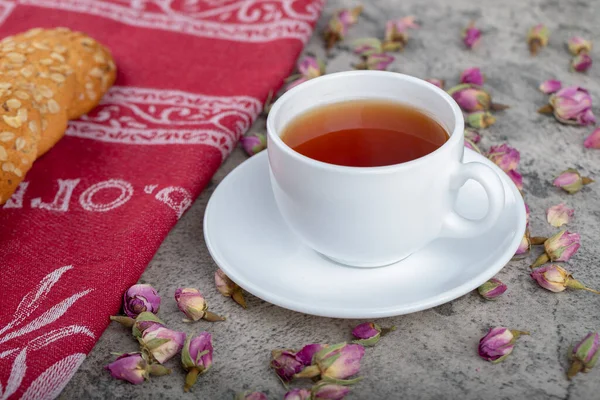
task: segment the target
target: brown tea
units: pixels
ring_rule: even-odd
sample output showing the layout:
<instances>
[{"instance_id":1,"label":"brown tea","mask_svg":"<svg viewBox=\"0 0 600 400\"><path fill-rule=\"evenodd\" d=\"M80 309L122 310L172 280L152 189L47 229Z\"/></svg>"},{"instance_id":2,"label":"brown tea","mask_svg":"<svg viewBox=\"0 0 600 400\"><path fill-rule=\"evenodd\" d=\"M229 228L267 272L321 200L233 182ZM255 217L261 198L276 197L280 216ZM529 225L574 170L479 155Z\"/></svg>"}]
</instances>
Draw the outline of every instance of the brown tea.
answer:
<instances>
[{"instance_id":1,"label":"brown tea","mask_svg":"<svg viewBox=\"0 0 600 400\"><path fill-rule=\"evenodd\" d=\"M410 161L427 155L443 145L449 137L445 129L435 120L421 111L405 104L382 100L353 100L319 107L302 114L295 118L285 127L281 137L286 144L296 151L310 158L327 163L345 166L364 167L386 166Z\"/></svg>"}]
</instances>

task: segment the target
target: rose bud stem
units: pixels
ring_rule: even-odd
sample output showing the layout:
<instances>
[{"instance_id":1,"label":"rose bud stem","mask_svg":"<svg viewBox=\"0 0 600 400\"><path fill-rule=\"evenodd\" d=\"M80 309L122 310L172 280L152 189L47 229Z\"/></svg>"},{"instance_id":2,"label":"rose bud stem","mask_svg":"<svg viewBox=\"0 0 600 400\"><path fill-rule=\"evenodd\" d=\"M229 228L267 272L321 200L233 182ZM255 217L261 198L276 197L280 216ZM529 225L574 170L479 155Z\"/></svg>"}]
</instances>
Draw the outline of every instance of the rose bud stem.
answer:
<instances>
[{"instance_id":1,"label":"rose bud stem","mask_svg":"<svg viewBox=\"0 0 600 400\"><path fill-rule=\"evenodd\" d=\"M552 114L554 109L551 104L546 104L538 109L537 112L541 114Z\"/></svg>"},{"instance_id":2,"label":"rose bud stem","mask_svg":"<svg viewBox=\"0 0 600 400\"><path fill-rule=\"evenodd\" d=\"M543 245L544 243L548 238L549 237L531 237L530 240L532 245Z\"/></svg>"},{"instance_id":3,"label":"rose bud stem","mask_svg":"<svg viewBox=\"0 0 600 400\"><path fill-rule=\"evenodd\" d=\"M184 391L185 392L189 392L190 389L194 386L201 371L197 368L191 368L188 372L185 378Z\"/></svg>"},{"instance_id":4,"label":"rose bud stem","mask_svg":"<svg viewBox=\"0 0 600 400\"><path fill-rule=\"evenodd\" d=\"M224 317L222 317L209 311L205 311L205 313L203 319L208 321L211 322L221 321L225 321L227 319Z\"/></svg>"},{"instance_id":5,"label":"rose bud stem","mask_svg":"<svg viewBox=\"0 0 600 400\"><path fill-rule=\"evenodd\" d=\"M534 262L534 263L530 265L530 268L534 269L550 261L550 258L547 253L544 253L538 257Z\"/></svg>"},{"instance_id":6,"label":"rose bud stem","mask_svg":"<svg viewBox=\"0 0 600 400\"><path fill-rule=\"evenodd\" d=\"M117 322L126 327L129 328L133 327L135 320L135 319L125 316L110 316L110 320L113 321Z\"/></svg>"}]
</instances>

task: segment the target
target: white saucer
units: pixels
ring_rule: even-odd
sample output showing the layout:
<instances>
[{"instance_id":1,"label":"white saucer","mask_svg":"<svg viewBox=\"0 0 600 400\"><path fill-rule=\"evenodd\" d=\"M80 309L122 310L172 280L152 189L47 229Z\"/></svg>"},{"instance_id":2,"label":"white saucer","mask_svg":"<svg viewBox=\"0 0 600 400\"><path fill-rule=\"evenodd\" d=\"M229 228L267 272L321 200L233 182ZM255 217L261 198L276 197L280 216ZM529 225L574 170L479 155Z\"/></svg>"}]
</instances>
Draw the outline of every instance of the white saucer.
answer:
<instances>
[{"instance_id":1,"label":"white saucer","mask_svg":"<svg viewBox=\"0 0 600 400\"><path fill-rule=\"evenodd\" d=\"M341 265L327 259L301 243L287 227L277 209L270 186L267 151L250 158L235 169L218 185L207 206L204 221L205 240L210 253L219 267L241 287L259 298L279 306L304 313L336 318L370 318L392 316L423 310L448 302L473 290L492 277L512 258L525 231L525 209L521 195L508 176L484 157L465 148L464 162L477 161L491 165L503 180L507 196L505 209L496 226L483 235L468 239L438 239L406 259L388 266L377 268L354 268ZM467 218L480 218L488 211L485 191L476 183L470 180L461 188L456 206L457 211Z\"/></svg>"}]
</instances>

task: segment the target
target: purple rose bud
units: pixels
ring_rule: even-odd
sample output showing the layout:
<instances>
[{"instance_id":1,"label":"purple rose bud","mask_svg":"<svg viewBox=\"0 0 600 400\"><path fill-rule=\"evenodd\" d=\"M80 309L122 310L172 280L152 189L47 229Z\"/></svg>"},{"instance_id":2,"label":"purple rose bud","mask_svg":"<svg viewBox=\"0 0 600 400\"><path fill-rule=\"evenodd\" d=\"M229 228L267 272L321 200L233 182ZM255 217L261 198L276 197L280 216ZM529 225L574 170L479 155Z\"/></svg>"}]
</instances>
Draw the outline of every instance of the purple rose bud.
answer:
<instances>
[{"instance_id":1,"label":"purple rose bud","mask_svg":"<svg viewBox=\"0 0 600 400\"><path fill-rule=\"evenodd\" d=\"M465 121L467 125L475 129L484 129L494 124L496 121L495 117L487 111L476 111L466 115Z\"/></svg>"},{"instance_id":2,"label":"purple rose bud","mask_svg":"<svg viewBox=\"0 0 600 400\"><path fill-rule=\"evenodd\" d=\"M362 62L353 66L355 69L368 70L386 70L389 65L394 61L394 57L385 53L376 53L366 56L362 56Z\"/></svg>"},{"instance_id":3,"label":"purple rose bud","mask_svg":"<svg viewBox=\"0 0 600 400\"><path fill-rule=\"evenodd\" d=\"M364 354L364 347L357 344L348 344L344 342L339 344L326 347L314 355L313 360L313 365L307 367L302 371L294 376L297 378L312 378L320 375L323 378L342 380L358 373L360 369L360 362ZM349 380L345 383L351 383L356 380Z\"/></svg>"},{"instance_id":4,"label":"purple rose bud","mask_svg":"<svg viewBox=\"0 0 600 400\"><path fill-rule=\"evenodd\" d=\"M460 76L460 82L464 84L469 83L481 86L484 84L484 77L479 68L475 67L465 69Z\"/></svg>"},{"instance_id":5,"label":"purple rose bud","mask_svg":"<svg viewBox=\"0 0 600 400\"><path fill-rule=\"evenodd\" d=\"M580 247L580 235L576 233L572 233L566 230L562 230L547 240L544 244L545 250L551 261L560 262L568 261L577 251Z\"/></svg>"},{"instance_id":6,"label":"purple rose bud","mask_svg":"<svg viewBox=\"0 0 600 400\"><path fill-rule=\"evenodd\" d=\"M595 332L590 332L587 336L574 347L570 356L572 362L567 374L568 379L570 379L578 373L581 372L587 373L594 367L598 360L600 355L600 335Z\"/></svg>"},{"instance_id":7,"label":"purple rose bud","mask_svg":"<svg viewBox=\"0 0 600 400\"><path fill-rule=\"evenodd\" d=\"M491 109L491 97L487 92L478 86L470 84L461 84L452 88L447 91L464 111L469 112L487 110Z\"/></svg>"},{"instance_id":8,"label":"purple rose bud","mask_svg":"<svg viewBox=\"0 0 600 400\"><path fill-rule=\"evenodd\" d=\"M134 319L129 317L123 316L110 316L110 320L121 323L124 327L132 328L132 333L135 338L141 337L143 331L151 326L156 324L160 326L164 326L164 323L154 314L150 312L142 312Z\"/></svg>"},{"instance_id":9,"label":"purple rose bud","mask_svg":"<svg viewBox=\"0 0 600 400\"><path fill-rule=\"evenodd\" d=\"M600 149L600 128L596 128L585 140L584 143L584 147L590 149Z\"/></svg>"},{"instance_id":10,"label":"purple rose bud","mask_svg":"<svg viewBox=\"0 0 600 400\"><path fill-rule=\"evenodd\" d=\"M164 375L168 374L172 371L160 365L150 365L144 358L142 354L138 353L128 353L120 355L116 360L105 367L105 369L109 371L112 377L129 382L133 384L140 384L151 375Z\"/></svg>"},{"instance_id":11,"label":"purple rose bud","mask_svg":"<svg viewBox=\"0 0 600 400\"><path fill-rule=\"evenodd\" d=\"M588 177L582 177L578 171L570 168L563 172L554 180L553 185L562 189L566 191L571 194L578 192L584 185L592 184L595 181Z\"/></svg>"},{"instance_id":12,"label":"purple rose bud","mask_svg":"<svg viewBox=\"0 0 600 400\"><path fill-rule=\"evenodd\" d=\"M341 22L347 26L350 26L356 24L358 20L358 18L362 12L363 8L362 6L358 6L351 9L343 9L337 12L338 17Z\"/></svg>"},{"instance_id":13,"label":"purple rose bud","mask_svg":"<svg viewBox=\"0 0 600 400\"><path fill-rule=\"evenodd\" d=\"M246 308L246 302L241 288L234 282L219 268L215 273L215 284L218 290L223 296L230 297L238 304L244 308Z\"/></svg>"},{"instance_id":14,"label":"purple rose bud","mask_svg":"<svg viewBox=\"0 0 600 400\"><path fill-rule=\"evenodd\" d=\"M312 400L311 395L311 391L306 389L301 389L297 388L289 391L284 395L284 399L282 400Z\"/></svg>"},{"instance_id":15,"label":"purple rose bud","mask_svg":"<svg viewBox=\"0 0 600 400\"><path fill-rule=\"evenodd\" d=\"M208 305L200 291L194 288L178 288L175 293L175 299L180 310L186 315L188 319L184 319L185 322L197 321L203 319L212 322L225 320L226 319L208 311Z\"/></svg>"},{"instance_id":16,"label":"purple rose bud","mask_svg":"<svg viewBox=\"0 0 600 400\"><path fill-rule=\"evenodd\" d=\"M474 22L471 22L468 27L464 29L462 33L463 42L468 49L472 49L476 45L478 44L481 38L481 31L474 26Z\"/></svg>"},{"instance_id":17,"label":"purple rose bud","mask_svg":"<svg viewBox=\"0 0 600 400\"><path fill-rule=\"evenodd\" d=\"M472 129L466 128L464 130L464 137L473 143L478 144L481 140L481 135L476 131Z\"/></svg>"},{"instance_id":18,"label":"purple rose bud","mask_svg":"<svg viewBox=\"0 0 600 400\"><path fill-rule=\"evenodd\" d=\"M500 296L507 290L507 286L499 280L495 278L492 278L479 287L478 291L481 296L487 300L496 300Z\"/></svg>"},{"instance_id":19,"label":"purple rose bud","mask_svg":"<svg viewBox=\"0 0 600 400\"><path fill-rule=\"evenodd\" d=\"M142 312L147 311L156 314L159 310L161 299L156 290L151 285L145 284L137 284L130 287L125 293L123 297L123 307L125 314L131 318L135 318Z\"/></svg>"},{"instance_id":20,"label":"purple rose bud","mask_svg":"<svg viewBox=\"0 0 600 400\"><path fill-rule=\"evenodd\" d=\"M319 381L312 389L313 399L334 400L340 400L344 398L350 391L348 387L338 384L332 383L325 381Z\"/></svg>"},{"instance_id":21,"label":"purple rose bud","mask_svg":"<svg viewBox=\"0 0 600 400\"><path fill-rule=\"evenodd\" d=\"M268 400L268 398L264 393L260 392L245 392L237 395L236 396L234 400Z\"/></svg>"},{"instance_id":22,"label":"purple rose bud","mask_svg":"<svg viewBox=\"0 0 600 400\"><path fill-rule=\"evenodd\" d=\"M293 350L279 350L272 350L272 356L270 365L271 367L284 383L288 383L293 379L294 375L302 371L305 366L302 361L299 360Z\"/></svg>"},{"instance_id":23,"label":"purple rose bud","mask_svg":"<svg viewBox=\"0 0 600 400\"><path fill-rule=\"evenodd\" d=\"M555 227L559 227L570 222L574 214L574 209L567 207L564 203L560 203L547 209L547 220L551 225Z\"/></svg>"},{"instance_id":24,"label":"purple rose bud","mask_svg":"<svg viewBox=\"0 0 600 400\"><path fill-rule=\"evenodd\" d=\"M524 234L518 247L513 258L514 259L521 259L525 257L529 252L531 248L531 244L530 235L528 231Z\"/></svg>"},{"instance_id":25,"label":"purple rose bud","mask_svg":"<svg viewBox=\"0 0 600 400\"><path fill-rule=\"evenodd\" d=\"M264 150L267 146L267 142L266 135L262 133L251 133L242 137L240 140L241 145L245 152L250 156L252 156Z\"/></svg>"},{"instance_id":26,"label":"purple rose bud","mask_svg":"<svg viewBox=\"0 0 600 400\"><path fill-rule=\"evenodd\" d=\"M490 328L489 332L480 340L478 351L480 357L487 361L494 363L498 363L502 361L512 353L516 339L521 335L526 335L530 334L527 332L512 330L502 327Z\"/></svg>"},{"instance_id":27,"label":"purple rose bud","mask_svg":"<svg viewBox=\"0 0 600 400\"><path fill-rule=\"evenodd\" d=\"M591 66L593 62L592 58L588 53L582 52L572 58L571 65L572 69L577 72L584 72L588 70Z\"/></svg>"},{"instance_id":28,"label":"purple rose bud","mask_svg":"<svg viewBox=\"0 0 600 400\"><path fill-rule=\"evenodd\" d=\"M592 42L580 37L576 36L569 39L568 44L568 48L572 55L579 55L582 51L587 53L591 52L592 46Z\"/></svg>"},{"instance_id":29,"label":"purple rose bud","mask_svg":"<svg viewBox=\"0 0 600 400\"><path fill-rule=\"evenodd\" d=\"M299 351L296 354L297 359L301 362L306 366L311 365L315 354L323 349L328 346L325 344L320 344L316 343L314 344L310 344L305 346Z\"/></svg>"},{"instance_id":30,"label":"purple rose bud","mask_svg":"<svg viewBox=\"0 0 600 400\"><path fill-rule=\"evenodd\" d=\"M171 330L159 324L154 323L154 324L143 331L142 336L138 339L143 349L149 353L156 361L162 364L177 354L183 346L186 337L185 333Z\"/></svg>"},{"instance_id":31,"label":"purple rose bud","mask_svg":"<svg viewBox=\"0 0 600 400\"><path fill-rule=\"evenodd\" d=\"M546 94L551 94L556 92L561 89L562 85L561 81L557 80L546 80L540 84L539 89L542 92Z\"/></svg>"},{"instance_id":32,"label":"purple rose bud","mask_svg":"<svg viewBox=\"0 0 600 400\"><path fill-rule=\"evenodd\" d=\"M390 332L395 330L395 327L387 328L382 328L378 325L374 323L370 322L366 322L358 325L352 330L352 335L359 340L352 341L354 343L362 345L366 347L373 346L379 342L380 338Z\"/></svg>"},{"instance_id":33,"label":"purple rose bud","mask_svg":"<svg viewBox=\"0 0 600 400\"><path fill-rule=\"evenodd\" d=\"M306 56L298 63L298 72L300 73L291 76L286 79L286 82L290 82L286 88L288 90L304 82L317 77L324 75L326 68L324 63L319 59L314 57ZM265 144L266 147L266 141Z\"/></svg>"},{"instance_id":34,"label":"purple rose bud","mask_svg":"<svg viewBox=\"0 0 600 400\"><path fill-rule=\"evenodd\" d=\"M521 174L516 170L511 170L506 173L513 182L518 189L521 190L523 189L523 179Z\"/></svg>"},{"instance_id":35,"label":"purple rose bud","mask_svg":"<svg viewBox=\"0 0 600 400\"><path fill-rule=\"evenodd\" d=\"M540 48L547 46L549 39L549 31L546 26L542 24L538 24L530 29L527 36L527 41L531 55L536 55Z\"/></svg>"},{"instance_id":36,"label":"purple rose bud","mask_svg":"<svg viewBox=\"0 0 600 400\"><path fill-rule=\"evenodd\" d=\"M436 86L441 89L444 89L445 85L445 81L440 79L432 78L428 79L426 79L424 80Z\"/></svg>"},{"instance_id":37,"label":"purple rose bud","mask_svg":"<svg viewBox=\"0 0 600 400\"><path fill-rule=\"evenodd\" d=\"M561 89L550 96L549 105L542 107L537 111L541 113L547 113L552 112L555 118L560 122L565 124L580 125L582 126L596 123L596 119L592 111L592 99L587 90L576 86L569 86Z\"/></svg>"},{"instance_id":38,"label":"purple rose bud","mask_svg":"<svg viewBox=\"0 0 600 400\"><path fill-rule=\"evenodd\" d=\"M182 350L181 357L183 367L188 373L186 376L184 390L186 392L196 383L197 377L210 369L212 365L213 354L212 339L211 334L207 332L201 332L199 335L191 339L188 337Z\"/></svg>"},{"instance_id":39,"label":"purple rose bud","mask_svg":"<svg viewBox=\"0 0 600 400\"><path fill-rule=\"evenodd\" d=\"M520 160L520 152L516 149L506 144L491 146L487 154L488 159L499 167L506 172L514 170L518 167Z\"/></svg>"}]
</instances>

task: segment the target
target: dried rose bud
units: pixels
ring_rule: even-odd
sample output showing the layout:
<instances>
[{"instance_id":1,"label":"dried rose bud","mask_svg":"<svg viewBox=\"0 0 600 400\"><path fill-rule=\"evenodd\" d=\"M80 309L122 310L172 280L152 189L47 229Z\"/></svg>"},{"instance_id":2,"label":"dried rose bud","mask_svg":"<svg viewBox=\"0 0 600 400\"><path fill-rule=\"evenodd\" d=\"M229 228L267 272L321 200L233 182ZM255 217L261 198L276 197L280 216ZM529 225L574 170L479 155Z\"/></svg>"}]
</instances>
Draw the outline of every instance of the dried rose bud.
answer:
<instances>
[{"instance_id":1,"label":"dried rose bud","mask_svg":"<svg viewBox=\"0 0 600 400\"><path fill-rule=\"evenodd\" d=\"M362 57L362 62L353 66L355 69L364 70L386 70L387 68L395 59L393 56L383 53L377 53Z\"/></svg>"},{"instance_id":2,"label":"dried rose bud","mask_svg":"<svg viewBox=\"0 0 600 400\"><path fill-rule=\"evenodd\" d=\"M445 80L438 79L434 78L429 78L431 79L426 79L424 80L436 86L441 89L444 89L445 85Z\"/></svg>"},{"instance_id":3,"label":"dried rose bud","mask_svg":"<svg viewBox=\"0 0 600 400\"><path fill-rule=\"evenodd\" d=\"M141 337L137 338L144 352L148 353L150 355L158 362L162 364L177 354L183 346L186 337L185 333L172 330L155 323L155 324L144 330Z\"/></svg>"},{"instance_id":4,"label":"dried rose bud","mask_svg":"<svg viewBox=\"0 0 600 400\"><path fill-rule=\"evenodd\" d=\"M200 291L194 288L178 288L175 293L175 299L180 310L186 315L188 319L184 319L185 322L197 321L203 319L212 322L225 320L225 318L217 315L207 310L208 309L208 305Z\"/></svg>"},{"instance_id":5,"label":"dried rose bud","mask_svg":"<svg viewBox=\"0 0 600 400\"><path fill-rule=\"evenodd\" d=\"M570 379L580 372L587 373L594 367L600 356L600 335L595 332L590 332L587 336L574 347L570 356L572 362L567 374L568 379Z\"/></svg>"},{"instance_id":6,"label":"dried rose bud","mask_svg":"<svg viewBox=\"0 0 600 400\"><path fill-rule=\"evenodd\" d=\"M586 290L596 294L600 294L598 291L588 288L576 279L574 279L570 272L555 264L549 264L549 265L534 269L530 274L531 278L535 280L541 287L553 292L561 292L567 289L567 288L577 290Z\"/></svg>"},{"instance_id":7,"label":"dried rose bud","mask_svg":"<svg viewBox=\"0 0 600 400\"><path fill-rule=\"evenodd\" d=\"M544 244L545 253L541 255L531 266L532 269L551 261L556 262L563 262L567 261L576 253L580 246L580 235L576 233L572 233L565 230L562 230L545 241Z\"/></svg>"},{"instance_id":8,"label":"dried rose bud","mask_svg":"<svg viewBox=\"0 0 600 400\"><path fill-rule=\"evenodd\" d=\"M137 338L142 336L143 331L151 326L156 324L160 326L164 326L164 323L154 314L150 312L142 312L134 319L129 317L123 316L110 316L110 320L113 321L118 322L124 326L132 329L132 335Z\"/></svg>"},{"instance_id":9,"label":"dried rose bud","mask_svg":"<svg viewBox=\"0 0 600 400\"><path fill-rule=\"evenodd\" d=\"M295 353L293 350L285 349L276 349L271 352L271 361L270 366L284 383L288 383L293 379L294 375L300 372L304 369L305 365L302 361L297 358Z\"/></svg>"},{"instance_id":10,"label":"dried rose bud","mask_svg":"<svg viewBox=\"0 0 600 400\"><path fill-rule=\"evenodd\" d=\"M571 67L573 71L580 72L584 72L588 70L592 65L593 61L590 55L584 52L574 56L571 62Z\"/></svg>"},{"instance_id":11,"label":"dried rose bud","mask_svg":"<svg viewBox=\"0 0 600 400\"><path fill-rule=\"evenodd\" d=\"M287 392L284 396L283 400L312 400L312 395L310 390L304 389L295 388Z\"/></svg>"},{"instance_id":12,"label":"dried rose bud","mask_svg":"<svg viewBox=\"0 0 600 400\"><path fill-rule=\"evenodd\" d=\"M329 345L316 343L314 344L305 345L300 351L299 350L296 354L297 359L302 362L306 366L311 365L313 360L314 355Z\"/></svg>"},{"instance_id":13,"label":"dried rose bud","mask_svg":"<svg viewBox=\"0 0 600 400\"><path fill-rule=\"evenodd\" d=\"M530 209L527 203L523 204L525 205L526 219L526 225L527 229L529 227L530 217Z\"/></svg>"},{"instance_id":14,"label":"dried rose bud","mask_svg":"<svg viewBox=\"0 0 600 400\"><path fill-rule=\"evenodd\" d=\"M205 373L211 368L213 356L212 337L210 333L206 332L201 332L199 335L193 338L188 337L185 343L181 354L182 366L188 372L185 379L184 391L187 392L196 382L198 376Z\"/></svg>"},{"instance_id":15,"label":"dried rose bud","mask_svg":"<svg viewBox=\"0 0 600 400\"><path fill-rule=\"evenodd\" d=\"M521 259L525 257L529 252L531 248L531 241L530 236L528 231L526 229L526 233L524 234L518 247L513 258L514 259Z\"/></svg>"},{"instance_id":16,"label":"dried rose bud","mask_svg":"<svg viewBox=\"0 0 600 400\"><path fill-rule=\"evenodd\" d=\"M149 364L141 353L126 353L119 356L116 360L105 367L110 373L113 378L123 380L133 384L141 384L144 380L148 379L149 375L166 375L171 373L171 370L160 365L156 364Z\"/></svg>"},{"instance_id":17,"label":"dried rose bud","mask_svg":"<svg viewBox=\"0 0 600 400\"><path fill-rule=\"evenodd\" d=\"M464 144L465 148L467 148L476 152L480 154L484 154L482 152L477 145L470 140L466 138L464 140Z\"/></svg>"},{"instance_id":18,"label":"dried rose bud","mask_svg":"<svg viewBox=\"0 0 600 400\"><path fill-rule=\"evenodd\" d=\"M579 55L582 51L587 53L591 52L592 48L592 42L585 39L581 37L576 36L569 39L567 45L568 43L568 48L572 55Z\"/></svg>"},{"instance_id":19,"label":"dried rose bud","mask_svg":"<svg viewBox=\"0 0 600 400\"><path fill-rule=\"evenodd\" d=\"M467 128L465 128L464 131L464 137L473 143L478 144L481 140L481 136L479 132L475 130Z\"/></svg>"},{"instance_id":20,"label":"dried rose bud","mask_svg":"<svg viewBox=\"0 0 600 400\"><path fill-rule=\"evenodd\" d=\"M502 110L508 108L508 106L500 104L492 103L490 95L482 87L472 84L465 83L455 86L447 91L464 111L469 112L487 110Z\"/></svg>"},{"instance_id":21,"label":"dried rose bud","mask_svg":"<svg viewBox=\"0 0 600 400\"><path fill-rule=\"evenodd\" d=\"M132 286L124 293L123 300L123 309L125 314L131 318L135 318L142 312L150 312L156 314L160 307L161 299L156 290L151 285L145 284L137 284Z\"/></svg>"},{"instance_id":22,"label":"dried rose bud","mask_svg":"<svg viewBox=\"0 0 600 400\"><path fill-rule=\"evenodd\" d=\"M557 80L546 80L540 84L539 89L542 92L546 94L551 94L556 92L561 89L562 85L561 81Z\"/></svg>"},{"instance_id":23,"label":"dried rose bud","mask_svg":"<svg viewBox=\"0 0 600 400\"><path fill-rule=\"evenodd\" d=\"M352 335L359 340L354 340L353 343L359 344L366 347L373 346L378 343L381 337L392 331L393 331L397 328L394 326L390 328L382 328L377 324L370 322L366 322L358 325L352 330Z\"/></svg>"},{"instance_id":24,"label":"dried rose bud","mask_svg":"<svg viewBox=\"0 0 600 400\"><path fill-rule=\"evenodd\" d=\"M348 384L356 382L359 378L342 381L358 373L360 369L360 363L365 351L363 346L356 344L348 344L344 342L338 344L326 347L314 355L313 360L313 365L305 367L303 371L295 375L295 378L312 378L320 375L324 379L335 379Z\"/></svg>"},{"instance_id":25,"label":"dried rose bud","mask_svg":"<svg viewBox=\"0 0 600 400\"><path fill-rule=\"evenodd\" d=\"M516 149L506 144L491 146L487 154L488 159L489 159L504 171L506 172L511 170L515 170L518 166L520 162L520 152Z\"/></svg>"},{"instance_id":26,"label":"dried rose bud","mask_svg":"<svg viewBox=\"0 0 600 400\"><path fill-rule=\"evenodd\" d=\"M591 149L600 149L600 128L596 128L585 140L584 143L584 147Z\"/></svg>"},{"instance_id":27,"label":"dried rose bud","mask_svg":"<svg viewBox=\"0 0 600 400\"><path fill-rule=\"evenodd\" d=\"M268 398L264 393L260 392L245 392L237 394L234 400L268 400Z\"/></svg>"},{"instance_id":28,"label":"dried rose bud","mask_svg":"<svg viewBox=\"0 0 600 400\"><path fill-rule=\"evenodd\" d=\"M484 299L489 300L495 300L504 293L507 289L507 285L503 283L499 280L494 277L486 282L477 289L479 293Z\"/></svg>"},{"instance_id":29,"label":"dried rose bud","mask_svg":"<svg viewBox=\"0 0 600 400\"><path fill-rule=\"evenodd\" d=\"M219 268L215 273L215 284L218 290L223 296L230 297L238 304L244 308L246 308L246 304L245 299L243 295L242 289L234 282Z\"/></svg>"},{"instance_id":30,"label":"dried rose bud","mask_svg":"<svg viewBox=\"0 0 600 400\"><path fill-rule=\"evenodd\" d=\"M501 362L512 353L517 338L522 335L529 335L529 332L514 330L510 330L504 327L496 327L490 328L489 332L480 340L478 350L480 357L495 364Z\"/></svg>"},{"instance_id":31,"label":"dried rose bud","mask_svg":"<svg viewBox=\"0 0 600 400\"><path fill-rule=\"evenodd\" d=\"M408 31L410 29L414 29L419 28L419 25L415 23L415 19L413 15L396 20L391 20L386 23L384 40L383 45L383 51L394 51L403 50L407 43L409 38Z\"/></svg>"},{"instance_id":32,"label":"dried rose bud","mask_svg":"<svg viewBox=\"0 0 600 400\"><path fill-rule=\"evenodd\" d=\"M595 181L588 177L582 177L578 171L574 169L570 168L561 173L553 182L553 185L562 189L566 191L571 194L578 192L585 185L591 184Z\"/></svg>"},{"instance_id":33,"label":"dried rose bud","mask_svg":"<svg viewBox=\"0 0 600 400\"><path fill-rule=\"evenodd\" d=\"M354 41L353 43L354 49L354 53L360 56L367 56L372 54L381 53L383 52L382 43L379 39L375 38L362 38Z\"/></svg>"},{"instance_id":34,"label":"dried rose bud","mask_svg":"<svg viewBox=\"0 0 600 400\"><path fill-rule=\"evenodd\" d=\"M306 56L298 64L298 73L290 76L285 80L288 84L285 90L289 90L294 87L309 80L316 78L325 74L326 70L325 64L319 59L314 57Z\"/></svg>"},{"instance_id":35,"label":"dried rose bud","mask_svg":"<svg viewBox=\"0 0 600 400\"><path fill-rule=\"evenodd\" d=\"M545 47L548 43L549 39L549 31L546 26L542 24L538 24L530 29L527 36L527 41L531 55L535 55L541 47Z\"/></svg>"},{"instance_id":36,"label":"dried rose bud","mask_svg":"<svg viewBox=\"0 0 600 400\"><path fill-rule=\"evenodd\" d=\"M463 30L462 34L463 42L468 49L472 49L480 41L481 37L481 31L474 26L474 22L472 22Z\"/></svg>"},{"instance_id":37,"label":"dried rose bud","mask_svg":"<svg viewBox=\"0 0 600 400\"><path fill-rule=\"evenodd\" d=\"M469 83L481 86L484 84L484 77L479 68L475 67L465 69L460 76L460 83Z\"/></svg>"},{"instance_id":38,"label":"dried rose bud","mask_svg":"<svg viewBox=\"0 0 600 400\"><path fill-rule=\"evenodd\" d=\"M587 125L594 124L596 120L592 110L592 99L587 90L577 86L570 86L561 89L557 92L551 95L549 99L549 104L538 109L538 112L544 114L553 113L554 117L561 123L575 125Z\"/></svg>"},{"instance_id":39,"label":"dried rose bud","mask_svg":"<svg viewBox=\"0 0 600 400\"><path fill-rule=\"evenodd\" d=\"M315 384L311 390L312 394L312 399L319 400L317 399L330 400L340 400L344 398L350 391L348 387L338 384L325 381L320 381Z\"/></svg>"},{"instance_id":40,"label":"dried rose bud","mask_svg":"<svg viewBox=\"0 0 600 400\"><path fill-rule=\"evenodd\" d=\"M266 135L262 133L251 133L242 137L240 140L241 145L245 152L250 156L252 156L266 149L267 143Z\"/></svg>"},{"instance_id":41,"label":"dried rose bud","mask_svg":"<svg viewBox=\"0 0 600 400\"><path fill-rule=\"evenodd\" d=\"M496 121L495 117L487 111L479 111L467 114L465 121L470 127L477 129L484 129L494 124Z\"/></svg>"},{"instance_id":42,"label":"dried rose bud","mask_svg":"<svg viewBox=\"0 0 600 400\"><path fill-rule=\"evenodd\" d=\"M521 174L516 170L512 170L507 172L507 174L509 177L513 182L518 189L521 190L523 189L523 179Z\"/></svg>"},{"instance_id":43,"label":"dried rose bud","mask_svg":"<svg viewBox=\"0 0 600 400\"><path fill-rule=\"evenodd\" d=\"M569 223L574 213L574 209L568 208L564 203L560 203L547 209L547 220L551 225L555 227L559 227L565 224Z\"/></svg>"},{"instance_id":44,"label":"dried rose bud","mask_svg":"<svg viewBox=\"0 0 600 400\"><path fill-rule=\"evenodd\" d=\"M362 6L359 6L352 9L342 9L335 13L330 20L327 27L324 32L324 38L327 51L332 48L337 42L343 40L349 27L357 22L358 18L362 11Z\"/></svg>"}]
</instances>

